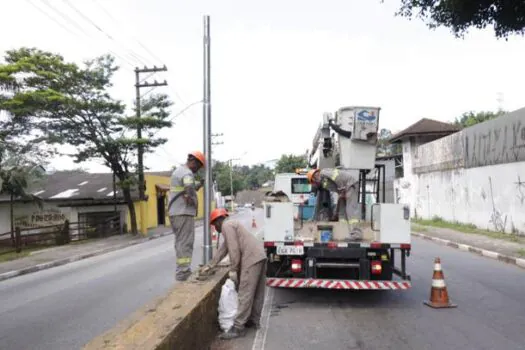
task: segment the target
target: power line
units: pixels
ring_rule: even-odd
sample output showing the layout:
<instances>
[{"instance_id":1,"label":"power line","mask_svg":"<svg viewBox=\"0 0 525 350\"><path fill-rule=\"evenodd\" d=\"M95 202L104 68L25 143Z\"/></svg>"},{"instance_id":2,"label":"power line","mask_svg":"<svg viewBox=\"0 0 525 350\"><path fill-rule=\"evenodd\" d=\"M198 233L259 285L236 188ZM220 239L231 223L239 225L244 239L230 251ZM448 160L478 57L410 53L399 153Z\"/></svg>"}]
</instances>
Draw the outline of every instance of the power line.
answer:
<instances>
[{"instance_id":1,"label":"power line","mask_svg":"<svg viewBox=\"0 0 525 350\"><path fill-rule=\"evenodd\" d=\"M146 45L139 41L136 37L132 36L131 36L151 57L157 60L162 64L164 64L161 59L150 50ZM108 17L118 24L122 23L114 17L98 0L91 0L96 4L97 4Z\"/></svg>"},{"instance_id":2,"label":"power line","mask_svg":"<svg viewBox=\"0 0 525 350\"><path fill-rule=\"evenodd\" d=\"M68 0L61 0L64 2L80 16L108 38L118 44L125 50L127 50L131 57L133 57L140 62L145 65L147 60L142 57L130 49L121 44L105 31L100 26L79 10Z\"/></svg>"},{"instance_id":3,"label":"power line","mask_svg":"<svg viewBox=\"0 0 525 350\"><path fill-rule=\"evenodd\" d=\"M116 18L104 7L100 1L96 0L92 0L95 4L99 6L104 13L118 25L124 27L120 21ZM134 39L150 56L162 63L162 60L156 55L144 44L137 38L134 36L130 35L130 37ZM186 105L185 101L175 89L172 89L173 93L174 93L176 98L180 101L182 105ZM189 112L192 114L195 112L191 111ZM68 0L64 0L62 1L66 1ZM144 80L147 79L146 77Z\"/></svg>"},{"instance_id":4,"label":"power line","mask_svg":"<svg viewBox=\"0 0 525 350\"><path fill-rule=\"evenodd\" d=\"M72 19L55 8L45 0L42 0L42 3L54 12L54 13L59 15L62 19L71 24L77 28L79 28L80 32L84 34L88 39L93 40L88 33L74 21ZM75 36L81 37L78 33L73 31L50 14L34 4L31 0L25 0L40 12L67 31ZM135 66L131 62L126 59L109 48L108 51L116 57L120 58L123 62L133 68Z\"/></svg>"}]
</instances>

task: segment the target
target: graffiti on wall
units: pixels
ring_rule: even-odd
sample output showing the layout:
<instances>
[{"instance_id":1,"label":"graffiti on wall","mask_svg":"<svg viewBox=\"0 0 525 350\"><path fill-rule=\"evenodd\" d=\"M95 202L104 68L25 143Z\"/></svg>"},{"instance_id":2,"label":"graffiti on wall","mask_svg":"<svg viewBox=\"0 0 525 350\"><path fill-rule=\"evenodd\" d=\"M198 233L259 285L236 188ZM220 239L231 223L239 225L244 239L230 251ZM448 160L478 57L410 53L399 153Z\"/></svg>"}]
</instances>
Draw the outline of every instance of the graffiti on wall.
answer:
<instances>
[{"instance_id":1,"label":"graffiti on wall","mask_svg":"<svg viewBox=\"0 0 525 350\"><path fill-rule=\"evenodd\" d=\"M519 174L518 176L518 181L515 183L517 192L517 197L520 202L520 203L522 206L525 202L525 181L521 181Z\"/></svg>"},{"instance_id":2,"label":"graffiti on wall","mask_svg":"<svg viewBox=\"0 0 525 350\"><path fill-rule=\"evenodd\" d=\"M496 231L501 232L505 232L507 221L507 217L505 214L504 218L502 214L499 210L496 209L493 193L493 189L492 180L490 176L489 175L490 195L492 203L492 212L489 220L489 224L492 224L495 230Z\"/></svg>"},{"instance_id":3,"label":"graffiti on wall","mask_svg":"<svg viewBox=\"0 0 525 350\"><path fill-rule=\"evenodd\" d=\"M525 124L520 119L516 119L512 122L500 122L500 120L495 120L489 125L494 125L497 127L483 129L477 128L471 132L468 128L465 131L465 165L467 168L524 161L525 161Z\"/></svg>"},{"instance_id":4,"label":"graffiti on wall","mask_svg":"<svg viewBox=\"0 0 525 350\"><path fill-rule=\"evenodd\" d=\"M21 228L35 228L63 224L67 218L64 213L57 209L48 209L44 211L37 211L30 214L18 216L14 217L14 226L17 226Z\"/></svg>"}]
</instances>

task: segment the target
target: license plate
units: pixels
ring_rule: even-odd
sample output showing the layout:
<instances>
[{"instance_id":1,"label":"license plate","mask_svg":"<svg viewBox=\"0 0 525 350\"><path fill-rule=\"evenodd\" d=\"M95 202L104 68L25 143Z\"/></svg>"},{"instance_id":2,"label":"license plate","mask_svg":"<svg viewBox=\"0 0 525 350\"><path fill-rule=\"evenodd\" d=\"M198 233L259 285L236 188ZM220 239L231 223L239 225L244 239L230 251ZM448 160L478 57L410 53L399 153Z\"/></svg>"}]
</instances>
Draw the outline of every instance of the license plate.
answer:
<instances>
[{"instance_id":1,"label":"license plate","mask_svg":"<svg viewBox=\"0 0 525 350\"><path fill-rule=\"evenodd\" d=\"M277 246L277 250L276 251L278 255L303 255L304 253L304 247L302 246Z\"/></svg>"}]
</instances>

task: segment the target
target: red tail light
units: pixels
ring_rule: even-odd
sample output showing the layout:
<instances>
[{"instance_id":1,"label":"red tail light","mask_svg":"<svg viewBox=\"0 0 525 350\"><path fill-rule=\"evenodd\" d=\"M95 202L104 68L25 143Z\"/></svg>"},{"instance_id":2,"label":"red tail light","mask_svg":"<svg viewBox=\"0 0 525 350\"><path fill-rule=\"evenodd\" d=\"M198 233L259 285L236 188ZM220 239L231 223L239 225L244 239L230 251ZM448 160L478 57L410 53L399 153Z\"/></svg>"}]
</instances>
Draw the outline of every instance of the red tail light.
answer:
<instances>
[{"instance_id":1,"label":"red tail light","mask_svg":"<svg viewBox=\"0 0 525 350\"><path fill-rule=\"evenodd\" d=\"M371 273L374 275L380 275L382 272L382 268L381 261L372 261L371 264Z\"/></svg>"},{"instance_id":2,"label":"red tail light","mask_svg":"<svg viewBox=\"0 0 525 350\"><path fill-rule=\"evenodd\" d=\"M400 247L402 249L411 249L411 244L401 244Z\"/></svg>"},{"instance_id":3,"label":"red tail light","mask_svg":"<svg viewBox=\"0 0 525 350\"><path fill-rule=\"evenodd\" d=\"M378 249L382 247L382 243L374 242L373 241L370 245L370 247L374 249Z\"/></svg>"},{"instance_id":4,"label":"red tail light","mask_svg":"<svg viewBox=\"0 0 525 350\"><path fill-rule=\"evenodd\" d=\"M332 249L337 248L337 243L335 242L328 242L327 247L328 245L328 248Z\"/></svg>"},{"instance_id":5,"label":"red tail light","mask_svg":"<svg viewBox=\"0 0 525 350\"><path fill-rule=\"evenodd\" d=\"M264 242L264 247L274 247L274 242Z\"/></svg>"},{"instance_id":6,"label":"red tail light","mask_svg":"<svg viewBox=\"0 0 525 350\"><path fill-rule=\"evenodd\" d=\"M292 259L291 264L291 271L294 273L298 273L302 271L302 261L298 259Z\"/></svg>"}]
</instances>

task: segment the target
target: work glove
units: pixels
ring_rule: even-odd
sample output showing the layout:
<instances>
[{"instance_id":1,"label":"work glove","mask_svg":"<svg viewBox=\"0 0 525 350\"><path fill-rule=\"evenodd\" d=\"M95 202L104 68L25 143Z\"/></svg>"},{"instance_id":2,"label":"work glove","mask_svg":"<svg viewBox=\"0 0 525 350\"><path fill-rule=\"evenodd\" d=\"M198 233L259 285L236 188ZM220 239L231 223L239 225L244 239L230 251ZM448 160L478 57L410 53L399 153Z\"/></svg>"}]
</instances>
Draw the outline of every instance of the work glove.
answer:
<instances>
[{"instance_id":1,"label":"work glove","mask_svg":"<svg viewBox=\"0 0 525 350\"><path fill-rule=\"evenodd\" d=\"M213 273L213 267L211 265L207 264L199 268L199 275L204 276L205 276L209 275Z\"/></svg>"},{"instance_id":2,"label":"work glove","mask_svg":"<svg viewBox=\"0 0 525 350\"><path fill-rule=\"evenodd\" d=\"M204 186L205 182L205 181L206 180L202 179L197 183L196 188L197 191Z\"/></svg>"},{"instance_id":3,"label":"work glove","mask_svg":"<svg viewBox=\"0 0 525 350\"><path fill-rule=\"evenodd\" d=\"M229 279L231 279L234 283L237 288L238 285L238 276L236 272L234 271L230 271L229 274Z\"/></svg>"}]
</instances>

